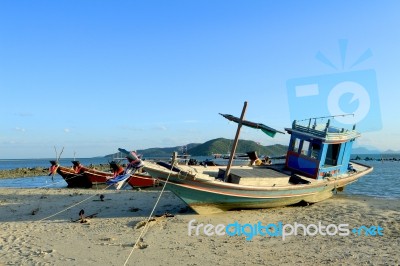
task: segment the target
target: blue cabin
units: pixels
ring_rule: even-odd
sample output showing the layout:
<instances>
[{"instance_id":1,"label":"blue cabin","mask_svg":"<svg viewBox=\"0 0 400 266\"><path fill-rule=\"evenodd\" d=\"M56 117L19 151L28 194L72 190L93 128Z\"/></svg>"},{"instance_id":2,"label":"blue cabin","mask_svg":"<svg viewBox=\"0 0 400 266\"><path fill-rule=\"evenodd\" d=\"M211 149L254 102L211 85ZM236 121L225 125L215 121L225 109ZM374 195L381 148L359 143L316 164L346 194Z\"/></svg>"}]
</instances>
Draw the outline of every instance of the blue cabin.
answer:
<instances>
[{"instance_id":1,"label":"blue cabin","mask_svg":"<svg viewBox=\"0 0 400 266\"><path fill-rule=\"evenodd\" d=\"M355 129L355 124L351 129L337 128L330 125L330 119L327 123L316 125L316 118L313 125L310 118L307 125L302 125L295 120L292 125L292 128L284 128L291 136L290 142L286 158L286 167L295 173L316 179L322 179L333 176L339 176L346 173L350 170L349 165L353 142L360 134Z\"/></svg>"}]
</instances>

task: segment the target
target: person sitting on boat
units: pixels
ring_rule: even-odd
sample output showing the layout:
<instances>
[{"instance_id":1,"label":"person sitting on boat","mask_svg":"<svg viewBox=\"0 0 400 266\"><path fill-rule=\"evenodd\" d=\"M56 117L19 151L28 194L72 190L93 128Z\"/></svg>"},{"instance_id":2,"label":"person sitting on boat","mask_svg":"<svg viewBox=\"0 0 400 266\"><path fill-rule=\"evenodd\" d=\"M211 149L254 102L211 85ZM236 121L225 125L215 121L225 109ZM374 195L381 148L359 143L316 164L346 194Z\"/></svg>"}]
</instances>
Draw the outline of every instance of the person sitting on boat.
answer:
<instances>
[{"instance_id":1,"label":"person sitting on boat","mask_svg":"<svg viewBox=\"0 0 400 266\"><path fill-rule=\"evenodd\" d=\"M126 167L125 170L124 174L128 174L132 172L134 172L144 166L142 161L135 151L131 151L126 157L129 163Z\"/></svg>"},{"instance_id":2,"label":"person sitting on boat","mask_svg":"<svg viewBox=\"0 0 400 266\"><path fill-rule=\"evenodd\" d=\"M270 158L268 157L270 156L265 156L263 162L264 165L271 165L271 163L272 163Z\"/></svg>"}]
</instances>

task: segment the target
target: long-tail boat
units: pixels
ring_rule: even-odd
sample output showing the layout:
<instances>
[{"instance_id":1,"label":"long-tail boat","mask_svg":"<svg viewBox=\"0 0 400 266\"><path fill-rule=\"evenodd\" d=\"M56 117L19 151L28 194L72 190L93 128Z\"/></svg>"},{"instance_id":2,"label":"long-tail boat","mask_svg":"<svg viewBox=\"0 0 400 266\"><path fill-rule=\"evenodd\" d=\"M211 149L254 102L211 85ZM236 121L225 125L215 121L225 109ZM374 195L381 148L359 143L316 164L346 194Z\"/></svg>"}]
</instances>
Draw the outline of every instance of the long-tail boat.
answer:
<instances>
[{"instance_id":1,"label":"long-tail boat","mask_svg":"<svg viewBox=\"0 0 400 266\"><path fill-rule=\"evenodd\" d=\"M51 160L50 175L54 175L56 173L60 174L64 179L66 181L69 188L90 188L94 186L106 185L107 180L114 178L124 172L124 168L115 162L114 161L110 162L110 168L113 172L107 172L98 170L88 167L83 166L80 162L76 160L72 161L73 166L69 168L68 167L60 166L58 162L54 160ZM139 172L135 172L126 182L132 187L150 187L155 186L159 183L147 173Z\"/></svg>"}]
</instances>

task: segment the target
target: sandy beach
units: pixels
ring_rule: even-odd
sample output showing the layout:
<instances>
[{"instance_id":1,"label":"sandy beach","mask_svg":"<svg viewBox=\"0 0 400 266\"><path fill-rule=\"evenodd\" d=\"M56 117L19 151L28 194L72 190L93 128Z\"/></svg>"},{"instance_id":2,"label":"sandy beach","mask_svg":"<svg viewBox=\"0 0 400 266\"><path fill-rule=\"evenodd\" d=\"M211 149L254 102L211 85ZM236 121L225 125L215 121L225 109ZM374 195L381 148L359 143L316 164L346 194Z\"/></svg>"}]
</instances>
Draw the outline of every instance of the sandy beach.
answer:
<instances>
[{"instance_id":1,"label":"sandy beach","mask_svg":"<svg viewBox=\"0 0 400 266\"><path fill-rule=\"evenodd\" d=\"M129 190L122 191L86 189L11 189L1 188L0 193L0 219L1 223L0 244L1 249L0 258L0 265L125 265L170 265L314 265L318 264L335 265L396 265L400 263L400 200L395 200L337 195L330 199L314 205L258 210L233 211L219 214L203 216L195 213L169 191L164 192L154 213L154 217L148 227L143 227L160 193L159 189L135 191ZM220 224L228 225L236 221L240 224L255 224L259 221L265 225L271 223L296 224L348 224L350 235L324 235L318 234L314 236L300 234L288 236L284 240L279 236L275 237L258 235L247 241L245 235L238 236L216 235L207 236L200 226L198 237L194 228L189 236L188 223L194 226L209 224L216 226ZM362 226L380 226L382 235L352 234L351 229ZM97 213L96 217L86 219L85 223L71 222L79 218L79 212L83 209L86 215ZM137 246L133 248L144 228L148 228ZM100 195L104 195L104 200L100 201Z\"/></svg>"}]
</instances>

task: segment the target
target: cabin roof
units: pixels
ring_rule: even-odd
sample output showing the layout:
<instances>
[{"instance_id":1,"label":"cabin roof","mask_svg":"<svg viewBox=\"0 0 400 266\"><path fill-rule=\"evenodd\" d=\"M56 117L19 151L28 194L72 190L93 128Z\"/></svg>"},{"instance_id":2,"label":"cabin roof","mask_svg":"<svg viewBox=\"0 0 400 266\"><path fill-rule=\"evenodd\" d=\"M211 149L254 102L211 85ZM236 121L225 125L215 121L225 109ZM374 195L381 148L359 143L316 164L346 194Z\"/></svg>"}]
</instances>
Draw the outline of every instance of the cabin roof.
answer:
<instances>
[{"instance_id":1,"label":"cabin roof","mask_svg":"<svg viewBox=\"0 0 400 266\"><path fill-rule=\"evenodd\" d=\"M310 125L306 126L298 124L294 120L292 128L284 128L290 134L294 134L299 135L304 137L308 139L318 139L323 142L330 143L337 143L346 142L350 140L354 139L360 136L360 133L357 132L354 127L351 129L339 128L330 126L329 122L325 124L314 125Z\"/></svg>"}]
</instances>

